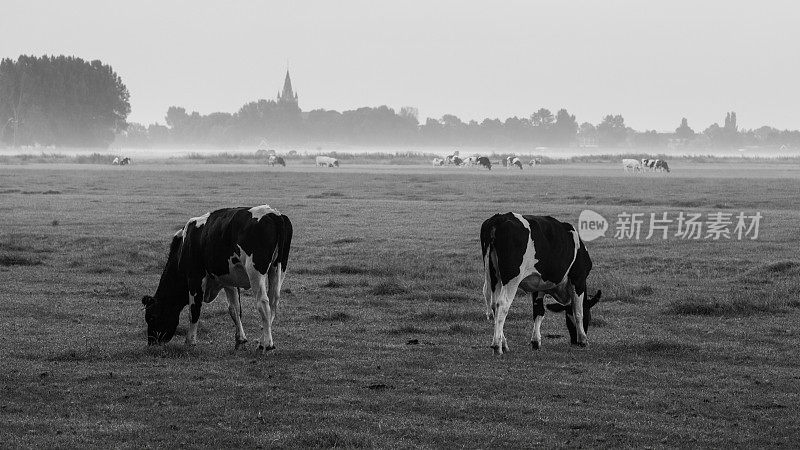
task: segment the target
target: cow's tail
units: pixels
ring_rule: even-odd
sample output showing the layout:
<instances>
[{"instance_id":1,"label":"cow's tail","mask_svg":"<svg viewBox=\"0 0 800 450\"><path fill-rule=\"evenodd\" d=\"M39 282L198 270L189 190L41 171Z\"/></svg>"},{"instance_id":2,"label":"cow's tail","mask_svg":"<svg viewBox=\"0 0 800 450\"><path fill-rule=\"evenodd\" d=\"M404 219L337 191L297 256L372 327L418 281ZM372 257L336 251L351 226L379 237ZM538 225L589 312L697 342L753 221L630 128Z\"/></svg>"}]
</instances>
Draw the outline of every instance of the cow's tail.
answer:
<instances>
[{"instance_id":1,"label":"cow's tail","mask_svg":"<svg viewBox=\"0 0 800 450\"><path fill-rule=\"evenodd\" d=\"M281 269L284 273L287 269L288 259L293 231L292 223L288 217L284 215L280 215L276 221L276 225L278 230L277 256L277 260L281 265Z\"/></svg>"},{"instance_id":2,"label":"cow's tail","mask_svg":"<svg viewBox=\"0 0 800 450\"><path fill-rule=\"evenodd\" d=\"M484 294L487 298L491 295L493 297L497 285L501 282L500 269L498 259L497 251L494 244L495 238L496 228L500 220L502 220L502 215L496 214L482 224L481 231L481 241L485 278ZM492 304L494 300L492 297Z\"/></svg>"}]
</instances>

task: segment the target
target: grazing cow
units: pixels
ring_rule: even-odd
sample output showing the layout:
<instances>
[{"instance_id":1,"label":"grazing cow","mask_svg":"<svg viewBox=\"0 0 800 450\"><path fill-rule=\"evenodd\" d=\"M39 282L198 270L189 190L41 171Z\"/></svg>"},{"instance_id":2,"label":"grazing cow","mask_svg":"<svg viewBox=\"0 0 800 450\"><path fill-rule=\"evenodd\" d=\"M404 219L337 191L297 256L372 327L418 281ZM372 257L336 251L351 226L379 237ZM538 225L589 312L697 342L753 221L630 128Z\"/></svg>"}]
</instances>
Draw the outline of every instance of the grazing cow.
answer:
<instances>
[{"instance_id":1,"label":"grazing cow","mask_svg":"<svg viewBox=\"0 0 800 450\"><path fill-rule=\"evenodd\" d=\"M316 156L316 165L326 167L339 167L338 159L332 157L326 156Z\"/></svg>"},{"instance_id":2,"label":"grazing cow","mask_svg":"<svg viewBox=\"0 0 800 450\"><path fill-rule=\"evenodd\" d=\"M456 166L460 166L465 162L461 158L457 156L453 156L450 160L451 161L450 163Z\"/></svg>"},{"instance_id":3,"label":"grazing cow","mask_svg":"<svg viewBox=\"0 0 800 450\"><path fill-rule=\"evenodd\" d=\"M472 156L465 158L463 161L465 166L466 166L470 167L478 164L477 159L478 161L478 156Z\"/></svg>"},{"instance_id":4,"label":"grazing cow","mask_svg":"<svg viewBox=\"0 0 800 450\"><path fill-rule=\"evenodd\" d=\"M445 160L437 157L432 160L432 164L434 167L439 166L443 166L445 162Z\"/></svg>"},{"instance_id":5,"label":"grazing cow","mask_svg":"<svg viewBox=\"0 0 800 450\"><path fill-rule=\"evenodd\" d=\"M452 154L445 157L445 160L447 164L455 164L454 160L457 159L461 160L463 163L463 158L460 157L458 149L452 153Z\"/></svg>"},{"instance_id":6,"label":"grazing cow","mask_svg":"<svg viewBox=\"0 0 800 450\"><path fill-rule=\"evenodd\" d=\"M666 161L665 161L658 159L655 162L654 166L654 170L661 171L659 172L666 170L669 174L670 170L670 169Z\"/></svg>"},{"instance_id":7,"label":"grazing cow","mask_svg":"<svg viewBox=\"0 0 800 450\"><path fill-rule=\"evenodd\" d=\"M112 160L112 165L119 165L120 163L120 159L119 157L115 157L113 161Z\"/></svg>"},{"instance_id":8,"label":"grazing cow","mask_svg":"<svg viewBox=\"0 0 800 450\"><path fill-rule=\"evenodd\" d=\"M634 172L642 172L642 164L638 160L626 158L622 160L622 164L625 171L627 174L631 170Z\"/></svg>"},{"instance_id":9,"label":"grazing cow","mask_svg":"<svg viewBox=\"0 0 800 450\"><path fill-rule=\"evenodd\" d=\"M652 171L655 169L656 159L652 159L644 158L641 160L642 168L643 170L647 170Z\"/></svg>"},{"instance_id":10,"label":"grazing cow","mask_svg":"<svg viewBox=\"0 0 800 450\"><path fill-rule=\"evenodd\" d=\"M492 165L492 164L488 157L480 157L478 158L477 159L477 163L481 166L486 168L491 171Z\"/></svg>"},{"instance_id":11,"label":"grazing cow","mask_svg":"<svg viewBox=\"0 0 800 450\"><path fill-rule=\"evenodd\" d=\"M258 350L265 352L274 349L272 334L272 323L276 316L281 286L286 272L293 225L288 218L266 205L249 208L241 207L220 209L189 220L185 226L174 235L170 247L167 261L154 296L144 296L141 302L145 305L148 345L162 344L171 340L178 325L180 312L189 304L191 317L186 337L186 345L196 344L197 328L202 304L213 301L221 290L225 290L228 301L228 311L236 326L235 349L248 342L241 322L240 288L254 289L262 324Z\"/></svg>"},{"instance_id":12,"label":"grazing cow","mask_svg":"<svg viewBox=\"0 0 800 450\"><path fill-rule=\"evenodd\" d=\"M285 167L286 165L285 160L281 157L274 155L270 155L267 162L270 166L275 166L276 164Z\"/></svg>"},{"instance_id":13,"label":"grazing cow","mask_svg":"<svg viewBox=\"0 0 800 450\"><path fill-rule=\"evenodd\" d=\"M543 300L546 293L557 299L557 304L547 306L552 311L566 311L566 322L572 345L587 346L586 334L591 320L591 308L600 298L600 290L590 299L586 299L586 278L592 267L592 262L584 244L573 226L548 216L526 216L510 213L497 214L483 222L481 229L481 243L485 276L483 291L487 309L487 318L494 317L494 332L492 346L496 355L509 350L503 331L505 319L518 288L532 295L534 315L534 327L531 344L534 349L539 349L541 345L540 326L544 316Z\"/></svg>"},{"instance_id":14,"label":"grazing cow","mask_svg":"<svg viewBox=\"0 0 800 450\"><path fill-rule=\"evenodd\" d=\"M535 165L540 164L542 163L541 159L535 158L529 161L528 165L532 167L537 166Z\"/></svg>"},{"instance_id":15,"label":"grazing cow","mask_svg":"<svg viewBox=\"0 0 800 450\"><path fill-rule=\"evenodd\" d=\"M508 156L506 159L506 168L508 169L515 166L522 170L523 166L521 161L518 157L512 156Z\"/></svg>"},{"instance_id":16,"label":"grazing cow","mask_svg":"<svg viewBox=\"0 0 800 450\"><path fill-rule=\"evenodd\" d=\"M126 157L119 162L120 165L127 165L132 163L132 161L130 158Z\"/></svg>"}]
</instances>

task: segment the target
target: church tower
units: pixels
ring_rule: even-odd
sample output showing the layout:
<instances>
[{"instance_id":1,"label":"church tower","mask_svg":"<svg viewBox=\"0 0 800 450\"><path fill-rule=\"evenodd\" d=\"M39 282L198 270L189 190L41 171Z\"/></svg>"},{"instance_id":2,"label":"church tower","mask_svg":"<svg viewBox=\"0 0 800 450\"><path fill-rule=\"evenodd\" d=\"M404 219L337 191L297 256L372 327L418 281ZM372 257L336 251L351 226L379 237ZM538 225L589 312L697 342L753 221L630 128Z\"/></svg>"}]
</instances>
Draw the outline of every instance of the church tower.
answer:
<instances>
[{"instance_id":1,"label":"church tower","mask_svg":"<svg viewBox=\"0 0 800 450\"><path fill-rule=\"evenodd\" d=\"M282 92L278 92L277 99L277 104L282 105L298 108L298 96L296 92L293 92L292 85L289 72L287 68L285 80Z\"/></svg>"}]
</instances>

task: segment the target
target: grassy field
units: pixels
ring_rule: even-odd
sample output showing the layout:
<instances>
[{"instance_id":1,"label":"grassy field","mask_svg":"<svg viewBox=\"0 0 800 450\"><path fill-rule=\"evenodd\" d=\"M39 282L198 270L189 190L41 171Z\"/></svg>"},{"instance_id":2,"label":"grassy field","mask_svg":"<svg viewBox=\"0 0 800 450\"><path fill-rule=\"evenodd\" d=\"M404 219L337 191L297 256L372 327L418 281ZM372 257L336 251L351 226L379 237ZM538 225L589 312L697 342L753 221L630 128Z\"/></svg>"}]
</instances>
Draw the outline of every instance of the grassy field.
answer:
<instances>
[{"instance_id":1,"label":"grassy field","mask_svg":"<svg viewBox=\"0 0 800 450\"><path fill-rule=\"evenodd\" d=\"M492 447L566 446L571 447L795 447L800 437L800 227L800 167L786 164L677 164L672 174L625 175L616 164L554 164L521 171L417 167L267 168L261 166L192 164L177 165L87 166L57 164L0 167L0 273L4 282L0 308L0 447L359 447L363 446ZM481 221L499 211L549 214L574 222L586 207L611 218L620 212L761 212L764 217L757 241L639 241L603 239L586 244L594 262L588 289L603 289L605 300L596 306L587 349L570 348L563 317L549 314L543 326L544 348L536 353L529 348L532 315L529 298L517 297L505 328L512 352L495 358L489 348L492 326L484 318L479 232ZM274 336L278 350L260 357L251 348L233 353L234 331L223 296L204 308L197 347L184 348L181 334L163 348L147 348L141 296L154 293L171 235L189 218L219 207L268 203L291 217L295 235ZM254 337L259 323L251 296L245 297L245 329ZM179 334L185 333L188 313L183 314Z\"/></svg>"}]
</instances>

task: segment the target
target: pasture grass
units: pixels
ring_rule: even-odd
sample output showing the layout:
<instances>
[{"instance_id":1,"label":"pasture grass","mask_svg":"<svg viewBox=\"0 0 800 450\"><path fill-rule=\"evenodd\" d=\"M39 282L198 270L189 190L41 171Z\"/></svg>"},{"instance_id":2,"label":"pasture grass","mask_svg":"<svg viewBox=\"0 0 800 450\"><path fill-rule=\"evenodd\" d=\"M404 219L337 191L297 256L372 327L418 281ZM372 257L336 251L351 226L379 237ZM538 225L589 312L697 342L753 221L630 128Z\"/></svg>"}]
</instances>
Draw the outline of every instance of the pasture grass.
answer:
<instances>
[{"instance_id":1,"label":"pasture grass","mask_svg":"<svg viewBox=\"0 0 800 450\"><path fill-rule=\"evenodd\" d=\"M531 447L791 447L800 437L798 374L800 335L800 302L796 193L800 191L798 177L762 178L752 169L749 178L714 178L700 168L697 176L665 178L626 177L618 172L575 176L530 171L493 173L398 167L390 171L237 172L200 163L199 169L82 170L63 168L0 168L0 256L36 264L0 264L4 285L0 314L0 442L7 447ZM504 329L512 351L497 359L490 354L492 324L486 321L478 230L482 221L498 211L552 214L573 222L587 205L609 218L620 212L713 211L719 205L765 215L760 238L754 241L615 240L609 236L586 244L594 262L587 290L603 289L603 300L594 308L587 349L571 348L563 316L549 313L542 328L543 349L530 350L532 313L529 295L516 297ZM173 342L155 349L146 346L141 296L155 291L172 234L189 218L222 206L268 203L290 216L296 231L274 332L277 350L261 356L255 352L259 321L251 293L243 293L244 324L250 343L234 352L234 330L223 297L203 307L197 347L185 348L186 312Z\"/></svg>"}]
</instances>

